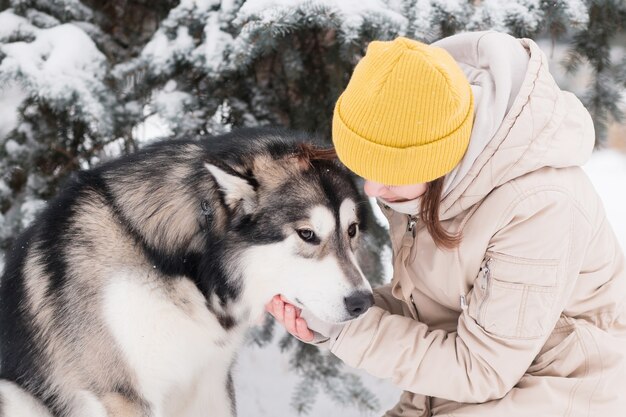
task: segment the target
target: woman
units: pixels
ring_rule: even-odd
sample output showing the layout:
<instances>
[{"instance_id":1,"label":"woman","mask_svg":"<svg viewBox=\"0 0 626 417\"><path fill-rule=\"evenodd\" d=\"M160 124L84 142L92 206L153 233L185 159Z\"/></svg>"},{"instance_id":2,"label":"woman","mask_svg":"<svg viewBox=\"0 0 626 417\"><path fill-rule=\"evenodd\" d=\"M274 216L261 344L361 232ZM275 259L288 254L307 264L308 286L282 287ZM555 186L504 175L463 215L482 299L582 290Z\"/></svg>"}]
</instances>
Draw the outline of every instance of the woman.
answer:
<instances>
[{"instance_id":1,"label":"woman","mask_svg":"<svg viewBox=\"0 0 626 417\"><path fill-rule=\"evenodd\" d=\"M277 295L266 308L294 335L311 343L326 335L323 344L347 364L391 381L404 390L400 403L385 416L626 416L626 269L624 258L598 197L580 166L591 156L595 135L589 114L575 96L559 89L548 70L547 59L534 42L494 32L457 34L429 46L402 37L391 42L372 42L335 107L332 138L340 161L365 180L365 193L378 199L389 222L394 262L393 282L375 290L375 305L359 319L342 325L330 325L304 315Z\"/></svg>"}]
</instances>

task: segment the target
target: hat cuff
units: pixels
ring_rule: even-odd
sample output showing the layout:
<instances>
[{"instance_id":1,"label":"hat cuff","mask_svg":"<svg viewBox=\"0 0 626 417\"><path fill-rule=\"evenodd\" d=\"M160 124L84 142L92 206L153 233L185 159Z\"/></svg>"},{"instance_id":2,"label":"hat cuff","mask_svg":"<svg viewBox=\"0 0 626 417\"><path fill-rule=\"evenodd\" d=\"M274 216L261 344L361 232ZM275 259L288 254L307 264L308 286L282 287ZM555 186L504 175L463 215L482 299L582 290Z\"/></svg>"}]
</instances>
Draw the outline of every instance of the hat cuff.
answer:
<instances>
[{"instance_id":1,"label":"hat cuff","mask_svg":"<svg viewBox=\"0 0 626 417\"><path fill-rule=\"evenodd\" d=\"M446 136L437 139L427 144L402 148L381 145L361 136L348 127L342 118L340 109L341 97L337 101L335 108L332 126L333 143L340 161L352 171L363 178L388 185L407 185L428 182L443 176L453 170L463 157L468 147L473 121L473 98L470 94L471 100L466 117L458 128Z\"/></svg>"}]
</instances>

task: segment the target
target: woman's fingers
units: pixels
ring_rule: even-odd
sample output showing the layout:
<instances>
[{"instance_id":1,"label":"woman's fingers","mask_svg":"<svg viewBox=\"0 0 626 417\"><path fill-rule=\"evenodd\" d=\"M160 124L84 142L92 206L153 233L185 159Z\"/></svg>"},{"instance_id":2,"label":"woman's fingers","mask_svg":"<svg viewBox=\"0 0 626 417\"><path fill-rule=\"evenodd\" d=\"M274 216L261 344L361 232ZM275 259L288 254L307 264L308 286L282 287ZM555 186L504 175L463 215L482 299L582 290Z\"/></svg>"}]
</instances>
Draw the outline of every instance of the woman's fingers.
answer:
<instances>
[{"instance_id":1,"label":"woman's fingers","mask_svg":"<svg viewBox=\"0 0 626 417\"><path fill-rule=\"evenodd\" d=\"M300 317L302 310L287 302L279 295L275 295L269 303L266 304L266 310L278 321L285 326L286 330L291 334L298 337L303 340L308 342L313 340L314 336L313 332L308 327L305 320Z\"/></svg>"},{"instance_id":2,"label":"woman's fingers","mask_svg":"<svg viewBox=\"0 0 626 417\"><path fill-rule=\"evenodd\" d=\"M314 339L314 335L312 331L309 329L305 320L301 318L297 318L296 321L296 333L299 338L306 342L310 342Z\"/></svg>"},{"instance_id":3,"label":"woman's fingers","mask_svg":"<svg viewBox=\"0 0 626 417\"><path fill-rule=\"evenodd\" d=\"M296 335L296 310L294 306L290 304L286 304L284 308L284 324L287 331L293 335Z\"/></svg>"},{"instance_id":4,"label":"woman's fingers","mask_svg":"<svg viewBox=\"0 0 626 417\"><path fill-rule=\"evenodd\" d=\"M275 317L279 322L284 323L284 304L280 298L279 296L274 296L272 300L273 312L274 317Z\"/></svg>"}]
</instances>

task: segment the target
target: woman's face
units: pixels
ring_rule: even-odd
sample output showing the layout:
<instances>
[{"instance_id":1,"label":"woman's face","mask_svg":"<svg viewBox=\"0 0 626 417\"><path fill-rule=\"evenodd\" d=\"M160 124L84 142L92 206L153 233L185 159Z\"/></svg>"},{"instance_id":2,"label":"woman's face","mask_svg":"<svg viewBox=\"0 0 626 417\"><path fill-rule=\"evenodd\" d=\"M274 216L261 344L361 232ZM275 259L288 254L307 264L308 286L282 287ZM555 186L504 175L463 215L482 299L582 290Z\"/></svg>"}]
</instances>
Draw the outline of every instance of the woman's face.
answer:
<instances>
[{"instance_id":1,"label":"woman's face","mask_svg":"<svg viewBox=\"0 0 626 417\"><path fill-rule=\"evenodd\" d=\"M364 184L364 190L365 194L371 197L376 197L391 203L412 200L424 194L427 188L427 183L423 183L399 186L390 186L375 182L367 179Z\"/></svg>"}]
</instances>

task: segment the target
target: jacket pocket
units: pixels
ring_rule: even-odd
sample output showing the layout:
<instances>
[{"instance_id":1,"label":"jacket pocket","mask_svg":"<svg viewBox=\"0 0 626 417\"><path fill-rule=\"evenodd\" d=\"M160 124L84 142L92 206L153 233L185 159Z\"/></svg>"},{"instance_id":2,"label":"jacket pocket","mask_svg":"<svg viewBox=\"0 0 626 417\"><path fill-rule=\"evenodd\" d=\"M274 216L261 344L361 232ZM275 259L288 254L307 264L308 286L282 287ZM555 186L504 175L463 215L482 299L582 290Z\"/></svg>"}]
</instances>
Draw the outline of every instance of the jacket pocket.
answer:
<instances>
[{"instance_id":1,"label":"jacket pocket","mask_svg":"<svg viewBox=\"0 0 626 417\"><path fill-rule=\"evenodd\" d=\"M498 336L512 338L534 338L546 335L551 331L550 324L557 293L558 260L535 260L513 257L497 253L487 253L473 288L469 304L469 315L488 332Z\"/></svg>"}]
</instances>

